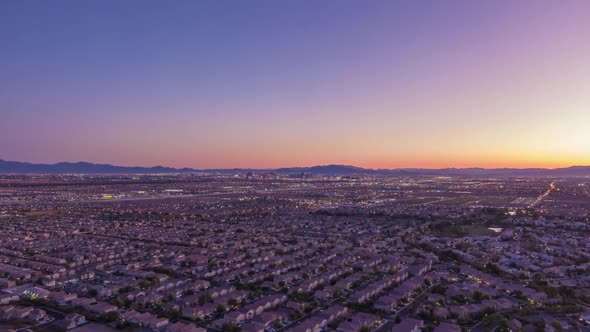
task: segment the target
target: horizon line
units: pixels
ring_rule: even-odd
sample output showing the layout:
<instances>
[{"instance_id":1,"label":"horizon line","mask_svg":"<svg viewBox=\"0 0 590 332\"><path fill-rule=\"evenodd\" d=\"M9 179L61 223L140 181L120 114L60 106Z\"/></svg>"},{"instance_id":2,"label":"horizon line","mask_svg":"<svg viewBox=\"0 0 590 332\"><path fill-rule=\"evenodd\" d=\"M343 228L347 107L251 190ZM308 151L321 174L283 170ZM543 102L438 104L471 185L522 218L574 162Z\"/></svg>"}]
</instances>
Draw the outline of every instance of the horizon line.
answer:
<instances>
[{"instance_id":1,"label":"horizon line","mask_svg":"<svg viewBox=\"0 0 590 332\"><path fill-rule=\"evenodd\" d=\"M513 170L552 170L573 168L582 167L590 167L590 165L575 164L567 166L557 167L490 167L472 166L464 167L458 166L434 167L406 167L380 168L357 166L352 164L340 163L330 163L316 164L304 166L291 166L269 167L213 167L199 168L184 166L180 167L176 166L164 166L160 164L151 166L139 165L123 165L108 163L85 161L63 161L51 163L43 162L34 162L11 160L0 158L0 162L10 162L37 165L45 165L52 166L60 164L88 164L106 166L130 168L166 168L178 170L192 170L197 171L220 170L251 170L270 171L282 169L322 167L336 166L357 168L365 170L377 171L408 170L434 170L457 169L471 169L494 170L510 169Z\"/></svg>"}]
</instances>

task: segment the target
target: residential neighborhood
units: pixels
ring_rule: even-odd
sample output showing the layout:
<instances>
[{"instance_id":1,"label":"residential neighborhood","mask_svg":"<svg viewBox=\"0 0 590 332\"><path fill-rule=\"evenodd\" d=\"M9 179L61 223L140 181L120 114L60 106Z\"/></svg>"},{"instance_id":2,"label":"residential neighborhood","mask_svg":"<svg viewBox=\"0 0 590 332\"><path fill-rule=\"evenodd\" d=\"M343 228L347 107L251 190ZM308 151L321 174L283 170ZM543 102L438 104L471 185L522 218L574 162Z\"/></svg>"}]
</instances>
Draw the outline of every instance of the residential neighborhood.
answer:
<instances>
[{"instance_id":1,"label":"residential neighborhood","mask_svg":"<svg viewBox=\"0 0 590 332\"><path fill-rule=\"evenodd\" d=\"M0 190L0 329L19 331L64 331L113 330L176 332L203 331L310 331L587 331L590 318L590 252L588 216L590 197L584 195L588 179L484 179L468 178L290 177L273 174L246 174L227 176L111 176L82 178L65 176L27 177L3 176ZM554 182L557 189L530 206Z\"/></svg>"}]
</instances>

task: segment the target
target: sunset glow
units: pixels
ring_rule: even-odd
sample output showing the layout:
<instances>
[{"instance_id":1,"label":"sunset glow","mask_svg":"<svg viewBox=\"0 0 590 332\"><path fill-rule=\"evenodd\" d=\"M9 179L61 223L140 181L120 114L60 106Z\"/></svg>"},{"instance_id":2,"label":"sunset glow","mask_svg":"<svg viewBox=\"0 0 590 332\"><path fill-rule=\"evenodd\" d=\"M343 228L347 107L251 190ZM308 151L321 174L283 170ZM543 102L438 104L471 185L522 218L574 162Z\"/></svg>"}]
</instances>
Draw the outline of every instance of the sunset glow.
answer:
<instances>
[{"instance_id":1,"label":"sunset glow","mask_svg":"<svg viewBox=\"0 0 590 332\"><path fill-rule=\"evenodd\" d=\"M273 2L185 1L171 9L165 2L138 1L50 2L5 1L0 4L0 159L36 162L85 161L123 165L157 165L204 168L308 166L322 164L346 164L374 168L509 167L558 167L590 164L590 1L455 1L451 2L377 1Z\"/></svg>"}]
</instances>

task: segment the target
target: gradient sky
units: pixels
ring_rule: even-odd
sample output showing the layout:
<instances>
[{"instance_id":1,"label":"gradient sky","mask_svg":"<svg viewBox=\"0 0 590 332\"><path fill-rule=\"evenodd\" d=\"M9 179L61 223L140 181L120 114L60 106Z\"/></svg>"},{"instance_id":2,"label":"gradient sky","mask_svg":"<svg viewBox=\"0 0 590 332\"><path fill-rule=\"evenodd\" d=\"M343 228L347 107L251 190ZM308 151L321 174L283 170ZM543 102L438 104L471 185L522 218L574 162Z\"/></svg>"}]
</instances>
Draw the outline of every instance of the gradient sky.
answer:
<instances>
[{"instance_id":1,"label":"gradient sky","mask_svg":"<svg viewBox=\"0 0 590 332\"><path fill-rule=\"evenodd\" d=\"M417 167L553 167L590 164L590 0L403 1L290 0L248 1L152 1L142 0L46 1L0 0L0 159L36 162L86 161L128 165L159 165L202 168L221 167L279 167L337 163L376 168Z\"/></svg>"}]
</instances>

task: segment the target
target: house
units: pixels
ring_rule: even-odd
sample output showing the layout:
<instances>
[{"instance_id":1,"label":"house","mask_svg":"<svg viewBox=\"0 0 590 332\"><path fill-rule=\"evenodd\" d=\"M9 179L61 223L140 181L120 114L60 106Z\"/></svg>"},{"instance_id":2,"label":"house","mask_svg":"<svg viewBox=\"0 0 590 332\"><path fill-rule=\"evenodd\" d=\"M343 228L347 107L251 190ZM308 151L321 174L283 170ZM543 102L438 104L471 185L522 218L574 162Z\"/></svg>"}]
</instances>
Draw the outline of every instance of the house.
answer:
<instances>
[{"instance_id":1,"label":"house","mask_svg":"<svg viewBox=\"0 0 590 332\"><path fill-rule=\"evenodd\" d=\"M21 286L17 288L17 293L22 296L27 298L34 299L46 299L51 293L51 292L43 288L35 286L27 285L23 286Z\"/></svg>"},{"instance_id":2,"label":"house","mask_svg":"<svg viewBox=\"0 0 590 332\"><path fill-rule=\"evenodd\" d=\"M0 307L0 319L8 319L10 312L14 310L16 308L13 306L4 306Z\"/></svg>"},{"instance_id":3,"label":"house","mask_svg":"<svg viewBox=\"0 0 590 332\"><path fill-rule=\"evenodd\" d=\"M508 325L510 329L510 330L514 331L518 331L522 329L522 323L517 319L514 318L509 321Z\"/></svg>"},{"instance_id":4,"label":"house","mask_svg":"<svg viewBox=\"0 0 590 332\"><path fill-rule=\"evenodd\" d=\"M399 324L396 325L389 331L394 332L416 332L420 331L423 326L423 321L414 319L412 318L407 318L402 320Z\"/></svg>"},{"instance_id":5,"label":"house","mask_svg":"<svg viewBox=\"0 0 590 332\"><path fill-rule=\"evenodd\" d=\"M236 323L240 323L246 320L246 316L243 312L237 311L233 311L224 315L224 319L225 318L232 321Z\"/></svg>"},{"instance_id":6,"label":"house","mask_svg":"<svg viewBox=\"0 0 590 332\"><path fill-rule=\"evenodd\" d=\"M41 309L33 309L29 314L28 319L32 321L39 322L44 322L48 320L48 316L47 316L45 311Z\"/></svg>"},{"instance_id":7,"label":"house","mask_svg":"<svg viewBox=\"0 0 590 332\"><path fill-rule=\"evenodd\" d=\"M385 295L378 298L374 303L374 308L378 310L383 310L381 311L389 312L393 311L398 304L401 298L398 296Z\"/></svg>"},{"instance_id":8,"label":"house","mask_svg":"<svg viewBox=\"0 0 590 332\"><path fill-rule=\"evenodd\" d=\"M434 332L461 332L461 327L458 325L445 322L443 322L436 327L435 326Z\"/></svg>"},{"instance_id":9,"label":"house","mask_svg":"<svg viewBox=\"0 0 590 332\"><path fill-rule=\"evenodd\" d=\"M11 303L16 302L20 300L20 296L16 294L2 293L0 293L0 304L5 305Z\"/></svg>"},{"instance_id":10,"label":"house","mask_svg":"<svg viewBox=\"0 0 590 332\"><path fill-rule=\"evenodd\" d=\"M298 311L303 312L307 306L309 306L308 304L299 302L292 301L288 301L285 306L288 308Z\"/></svg>"},{"instance_id":11,"label":"house","mask_svg":"<svg viewBox=\"0 0 590 332\"><path fill-rule=\"evenodd\" d=\"M65 319L71 320L71 321L75 322L77 326L83 325L83 324L87 323L86 317L83 315L76 313L70 313L65 316Z\"/></svg>"},{"instance_id":12,"label":"house","mask_svg":"<svg viewBox=\"0 0 590 332\"><path fill-rule=\"evenodd\" d=\"M314 298L323 301L328 300L332 298L333 293L329 291L323 290L319 290L314 293Z\"/></svg>"},{"instance_id":13,"label":"house","mask_svg":"<svg viewBox=\"0 0 590 332\"><path fill-rule=\"evenodd\" d=\"M186 324L181 322L177 322L175 323L169 324L165 327L164 332L206 332L206 329L195 326L197 325L191 324Z\"/></svg>"},{"instance_id":14,"label":"house","mask_svg":"<svg viewBox=\"0 0 590 332\"><path fill-rule=\"evenodd\" d=\"M151 304L155 304L163 300L164 299L163 295L155 293L150 293L144 296L137 296L135 301L139 304L144 305Z\"/></svg>"},{"instance_id":15,"label":"house","mask_svg":"<svg viewBox=\"0 0 590 332\"><path fill-rule=\"evenodd\" d=\"M469 309L467 307L463 306L453 306L449 308L450 313L455 315L459 318L465 320L463 319L468 319L471 313Z\"/></svg>"},{"instance_id":16,"label":"house","mask_svg":"<svg viewBox=\"0 0 590 332\"><path fill-rule=\"evenodd\" d=\"M250 323L257 324L266 328L271 326L275 320L283 321L282 320L282 318L280 314L276 312L264 312L261 314L253 318Z\"/></svg>"},{"instance_id":17,"label":"house","mask_svg":"<svg viewBox=\"0 0 590 332\"><path fill-rule=\"evenodd\" d=\"M218 329L222 329L222 327L226 324L232 324L232 322L231 321L224 318L223 318L212 321L211 324L208 326Z\"/></svg>"},{"instance_id":18,"label":"house","mask_svg":"<svg viewBox=\"0 0 590 332\"><path fill-rule=\"evenodd\" d=\"M27 318L34 309L30 307L25 307L21 308L16 308L8 313L8 319L23 319Z\"/></svg>"},{"instance_id":19,"label":"house","mask_svg":"<svg viewBox=\"0 0 590 332\"><path fill-rule=\"evenodd\" d=\"M143 326L148 326L149 328L156 329L160 329L168 324L169 324L169 320L166 318L158 318L154 316L147 324Z\"/></svg>"},{"instance_id":20,"label":"house","mask_svg":"<svg viewBox=\"0 0 590 332\"><path fill-rule=\"evenodd\" d=\"M340 306L333 306L322 312L318 314L318 316L326 319L328 323L330 323L339 318L347 314L348 310L346 307Z\"/></svg>"},{"instance_id":21,"label":"house","mask_svg":"<svg viewBox=\"0 0 590 332\"><path fill-rule=\"evenodd\" d=\"M0 278L0 289L3 289L12 288L16 286L16 282L13 280L8 279L4 278Z\"/></svg>"},{"instance_id":22,"label":"house","mask_svg":"<svg viewBox=\"0 0 590 332\"><path fill-rule=\"evenodd\" d=\"M326 326L328 322L325 319L315 316L312 317L305 320L301 323L287 330L287 331L292 332L316 332L320 331Z\"/></svg>"},{"instance_id":23,"label":"house","mask_svg":"<svg viewBox=\"0 0 590 332\"><path fill-rule=\"evenodd\" d=\"M336 331L340 332L359 331L365 326L372 326L375 320L373 319L368 319L365 317L361 317L356 313L352 318L344 321L339 324ZM367 315L369 314L364 314Z\"/></svg>"},{"instance_id":24,"label":"house","mask_svg":"<svg viewBox=\"0 0 590 332\"><path fill-rule=\"evenodd\" d=\"M244 314L246 320L249 320L253 318L256 314L256 308L251 306L250 304L239 309L238 311Z\"/></svg>"},{"instance_id":25,"label":"house","mask_svg":"<svg viewBox=\"0 0 590 332\"><path fill-rule=\"evenodd\" d=\"M97 303L97 300L93 298L75 298L70 301L72 306L77 306L85 308L90 305Z\"/></svg>"},{"instance_id":26,"label":"house","mask_svg":"<svg viewBox=\"0 0 590 332\"><path fill-rule=\"evenodd\" d=\"M77 294L70 294L63 292L54 292L49 295L49 298L59 306L65 306L69 304L72 300L77 298Z\"/></svg>"},{"instance_id":27,"label":"house","mask_svg":"<svg viewBox=\"0 0 590 332\"><path fill-rule=\"evenodd\" d=\"M91 304L87 306L86 307L87 310L94 313L101 315L105 315L111 312L115 312L119 309L115 306L105 302L98 302L95 304Z\"/></svg>"},{"instance_id":28,"label":"house","mask_svg":"<svg viewBox=\"0 0 590 332\"><path fill-rule=\"evenodd\" d=\"M265 309L265 303L258 301L256 301L243 307L239 309L239 311L244 313L247 317L253 317L253 316L261 314Z\"/></svg>"},{"instance_id":29,"label":"house","mask_svg":"<svg viewBox=\"0 0 590 332\"><path fill-rule=\"evenodd\" d=\"M242 324L240 327L242 331L247 332L265 332L266 330L265 326L258 324L255 322L249 322Z\"/></svg>"},{"instance_id":30,"label":"house","mask_svg":"<svg viewBox=\"0 0 590 332\"><path fill-rule=\"evenodd\" d=\"M62 330L70 330L75 329L78 325L73 321L66 318L66 319L56 321L53 323L51 324Z\"/></svg>"},{"instance_id":31,"label":"house","mask_svg":"<svg viewBox=\"0 0 590 332\"><path fill-rule=\"evenodd\" d=\"M168 319L164 318L158 318L153 315L149 313L138 314L128 318L128 321L133 324L136 324L140 326L147 327L153 329L157 329L161 328L165 326L169 323Z\"/></svg>"},{"instance_id":32,"label":"house","mask_svg":"<svg viewBox=\"0 0 590 332\"><path fill-rule=\"evenodd\" d=\"M182 317L188 318L194 320L199 319L203 319L207 316L208 316L212 315L215 311L216 307L212 304L206 304L206 305L194 307L184 307L182 311Z\"/></svg>"},{"instance_id":33,"label":"house","mask_svg":"<svg viewBox=\"0 0 590 332\"><path fill-rule=\"evenodd\" d=\"M121 314L121 318L125 321L129 321L130 322L133 318L134 317L140 314L140 313L134 310L130 310L126 311Z\"/></svg>"},{"instance_id":34,"label":"house","mask_svg":"<svg viewBox=\"0 0 590 332\"><path fill-rule=\"evenodd\" d=\"M440 306L434 306L432 310L432 313L435 318L440 319L444 319L448 318L449 314L449 310L447 308Z\"/></svg>"},{"instance_id":35,"label":"house","mask_svg":"<svg viewBox=\"0 0 590 332\"><path fill-rule=\"evenodd\" d=\"M208 263L208 259L207 256L198 254L192 254L194 255L187 256L186 259L189 262L193 264L198 266L201 265L205 265Z\"/></svg>"},{"instance_id":36,"label":"house","mask_svg":"<svg viewBox=\"0 0 590 332\"><path fill-rule=\"evenodd\" d=\"M181 316L192 320L203 319L205 315L201 307L184 307L182 310Z\"/></svg>"},{"instance_id":37,"label":"house","mask_svg":"<svg viewBox=\"0 0 590 332\"><path fill-rule=\"evenodd\" d=\"M265 297L265 300L271 303L271 307L274 307L280 304L280 303L284 303L287 299L287 296L283 294L275 294L273 295L272 295Z\"/></svg>"}]
</instances>

